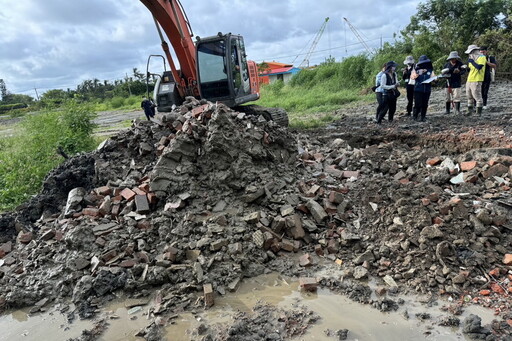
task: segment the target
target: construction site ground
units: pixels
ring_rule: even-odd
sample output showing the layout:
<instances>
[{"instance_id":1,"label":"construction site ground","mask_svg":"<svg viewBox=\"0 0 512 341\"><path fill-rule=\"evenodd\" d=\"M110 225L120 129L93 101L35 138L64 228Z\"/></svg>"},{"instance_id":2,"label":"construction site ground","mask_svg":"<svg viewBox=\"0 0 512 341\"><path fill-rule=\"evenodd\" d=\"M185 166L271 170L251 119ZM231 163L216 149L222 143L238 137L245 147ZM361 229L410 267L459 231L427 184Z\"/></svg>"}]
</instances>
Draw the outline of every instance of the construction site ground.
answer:
<instances>
[{"instance_id":1,"label":"construction site ground","mask_svg":"<svg viewBox=\"0 0 512 341\"><path fill-rule=\"evenodd\" d=\"M286 129L216 104L190 99L174 112L158 116L156 121L135 120L131 128L121 128L94 152L73 157L49 174L40 193L17 210L0 215L0 318L1 339L110 340L430 340L512 340L512 113L511 82L502 81L492 84L489 104L482 116L467 116L464 102L462 115L445 115L443 90L433 91L426 122L417 122L404 115L405 96L399 97L396 121L374 124L375 103L337 109L337 121L324 128L307 131Z\"/></svg>"}]
</instances>

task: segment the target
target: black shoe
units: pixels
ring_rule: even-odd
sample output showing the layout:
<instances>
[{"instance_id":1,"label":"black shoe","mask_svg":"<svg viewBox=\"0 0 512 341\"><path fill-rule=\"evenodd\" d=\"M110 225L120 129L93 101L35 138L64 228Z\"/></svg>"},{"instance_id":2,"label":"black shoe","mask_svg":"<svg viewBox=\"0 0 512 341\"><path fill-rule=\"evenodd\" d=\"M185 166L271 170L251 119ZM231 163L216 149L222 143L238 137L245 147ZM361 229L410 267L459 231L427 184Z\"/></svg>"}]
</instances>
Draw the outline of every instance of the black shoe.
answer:
<instances>
[{"instance_id":1,"label":"black shoe","mask_svg":"<svg viewBox=\"0 0 512 341\"><path fill-rule=\"evenodd\" d=\"M421 122L425 122L426 120L425 116L424 118L423 116L420 120Z\"/></svg>"}]
</instances>

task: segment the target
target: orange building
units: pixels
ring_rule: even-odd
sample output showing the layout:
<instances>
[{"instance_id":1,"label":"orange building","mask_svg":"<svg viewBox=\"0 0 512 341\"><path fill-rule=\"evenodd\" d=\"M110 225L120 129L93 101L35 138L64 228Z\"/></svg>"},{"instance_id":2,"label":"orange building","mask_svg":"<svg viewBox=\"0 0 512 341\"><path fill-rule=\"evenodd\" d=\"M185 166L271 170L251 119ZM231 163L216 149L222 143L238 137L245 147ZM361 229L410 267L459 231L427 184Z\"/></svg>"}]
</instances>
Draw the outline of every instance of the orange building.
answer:
<instances>
[{"instance_id":1,"label":"orange building","mask_svg":"<svg viewBox=\"0 0 512 341\"><path fill-rule=\"evenodd\" d=\"M268 65L268 69L264 71L259 73L260 84L268 84L273 82L277 80L282 80L286 83L293 75L300 71L300 69L296 68L291 64L280 63L275 61L271 62L262 62Z\"/></svg>"}]
</instances>

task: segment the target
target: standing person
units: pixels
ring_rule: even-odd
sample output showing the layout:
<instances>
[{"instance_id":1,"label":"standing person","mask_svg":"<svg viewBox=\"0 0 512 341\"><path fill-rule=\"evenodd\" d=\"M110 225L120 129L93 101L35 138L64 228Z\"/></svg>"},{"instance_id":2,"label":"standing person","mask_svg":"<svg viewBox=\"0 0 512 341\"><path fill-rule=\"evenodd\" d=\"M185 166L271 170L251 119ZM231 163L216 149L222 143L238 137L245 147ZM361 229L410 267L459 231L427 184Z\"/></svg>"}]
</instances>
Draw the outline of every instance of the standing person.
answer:
<instances>
[{"instance_id":1,"label":"standing person","mask_svg":"<svg viewBox=\"0 0 512 341\"><path fill-rule=\"evenodd\" d=\"M431 92L431 82L424 83L425 81L434 76L433 67L432 63L426 55L421 55L417 63L414 71L411 77L415 79L414 96L414 104L413 119L418 121L418 116L423 123L426 119L426 113L428 108L428 104Z\"/></svg>"},{"instance_id":2,"label":"standing person","mask_svg":"<svg viewBox=\"0 0 512 341\"><path fill-rule=\"evenodd\" d=\"M406 85L407 101L406 112L406 116L410 116L412 112L414 96L414 90L415 80L411 78L415 66L414 64L415 62L413 56L407 56L404 62L405 67L403 69L403 79Z\"/></svg>"},{"instance_id":3,"label":"standing person","mask_svg":"<svg viewBox=\"0 0 512 341\"><path fill-rule=\"evenodd\" d=\"M452 104L454 105L456 114L460 114L461 88L462 84L461 77L465 72L461 59L457 51L451 51L447 59L447 62L444 67L443 74L449 75L449 78L447 78L446 89L446 110L445 114L450 114L450 111Z\"/></svg>"},{"instance_id":4,"label":"standing person","mask_svg":"<svg viewBox=\"0 0 512 341\"><path fill-rule=\"evenodd\" d=\"M480 47L480 48L480 53L486 57L486 63L484 79L482 83L482 93L483 105L483 109L487 109L487 102L490 85L492 78L491 74L493 70L495 70L497 66L497 62L494 56L488 56L488 48L485 46Z\"/></svg>"},{"instance_id":5,"label":"standing person","mask_svg":"<svg viewBox=\"0 0 512 341\"><path fill-rule=\"evenodd\" d=\"M469 73L466 85L466 93L468 100L468 115L473 114L473 101L476 101L476 113L481 116L483 105L482 88L482 82L484 81L486 64L487 61L485 56L480 53L480 48L475 45L470 45L465 52L469 57L468 61Z\"/></svg>"},{"instance_id":6,"label":"standing person","mask_svg":"<svg viewBox=\"0 0 512 341\"><path fill-rule=\"evenodd\" d=\"M375 121L379 120L378 119L379 111L382 109L383 105L383 94L384 90L381 87L381 77L384 73L386 68L386 64L385 62L382 66L381 70L377 75L375 81L375 90L377 102L378 104L375 117Z\"/></svg>"},{"instance_id":7,"label":"standing person","mask_svg":"<svg viewBox=\"0 0 512 341\"><path fill-rule=\"evenodd\" d=\"M149 122L150 118L154 116L154 107L152 102L145 97L143 97L143 99L141 103L141 108L143 108L146 117Z\"/></svg>"},{"instance_id":8,"label":"standing person","mask_svg":"<svg viewBox=\"0 0 512 341\"><path fill-rule=\"evenodd\" d=\"M388 118L389 122L392 122L396 111L396 104L399 93L397 87L399 86L398 77L396 73L396 68L397 64L393 61L389 61L386 65L385 72L381 75L380 86L383 90L382 101L382 105L378 113L377 120L377 124L381 124L382 120L388 111Z\"/></svg>"}]
</instances>

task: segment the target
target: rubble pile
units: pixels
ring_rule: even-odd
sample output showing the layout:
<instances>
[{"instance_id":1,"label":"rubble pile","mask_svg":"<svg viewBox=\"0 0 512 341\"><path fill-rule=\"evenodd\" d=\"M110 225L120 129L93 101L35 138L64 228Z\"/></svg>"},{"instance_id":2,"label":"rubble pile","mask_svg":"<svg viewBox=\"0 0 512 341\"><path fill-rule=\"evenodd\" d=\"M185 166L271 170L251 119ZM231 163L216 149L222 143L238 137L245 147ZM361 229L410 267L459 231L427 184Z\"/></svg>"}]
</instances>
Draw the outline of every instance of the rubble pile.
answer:
<instances>
[{"instance_id":1,"label":"rubble pile","mask_svg":"<svg viewBox=\"0 0 512 341\"><path fill-rule=\"evenodd\" d=\"M0 249L0 304L5 307L34 305L36 310L57 297L70 297L78 305L81 317L91 316L99 298L119 289L145 296L151 287L164 285L166 294L154 312L164 312L168 306L184 307L195 302L205 283L211 283L218 293L235 290L242 277L260 274L265 270L264 264L276 256L252 240L265 243L270 232L263 233L253 224L259 220L272 221L275 206L284 200L286 191L292 192L295 182L296 142L294 136L283 128L231 110L224 106L191 99L174 112L164 115L161 122L137 122L132 129L107 140L95 153L79 157L80 162L72 160L62 166L63 173L53 172L46 181L42 195L18 211L5 217L3 221L8 221L5 231L17 230L16 240L4 241ZM78 178L79 188L63 184L69 176ZM73 173L76 164L88 164L87 172ZM21 219L29 208L40 219ZM266 215L252 206L271 208L272 214ZM50 184L58 189L58 195L47 190ZM300 247L290 240L291 251ZM62 192L68 190L67 200L62 200Z\"/></svg>"},{"instance_id":2,"label":"rubble pile","mask_svg":"<svg viewBox=\"0 0 512 341\"><path fill-rule=\"evenodd\" d=\"M325 136L293 133L276 125L216 104L189 98L183 106L153 122L136 122L132 128L107 140L96 152L71 159L48 176L41 194L19 209L0 218L0 307L34 306L36 312L50 302L70 297L79 308L80 317L91 316L103 299L121 289L136 298L149 295L152 288L159 288L150 311L155 315L201 305L211 306L216 295L235 290L242 279L273 271L300 278L301 287L306 290L324 285L349 295L356 301L376 304L382 311L395 310L395 302L371 300L371 289L358 281L373 277L382 279L377 295L410 289L423 294L448 294L454 296L501 295L500 309L510 318L508 293L512 291L512 217L511 206L512 156L509 133L498 134L499 138L482 138L471 132L454 135L441 132L412 133L395 131L379 136L371 129L355 132L347 125L343 137L328 129ZM344 270L343 279L316 279L316 271L327 265ZM355 285L344 283L345 279L355 280ZM297 252L299 257L287 257Z\"/></svg>"}]
</instances>

